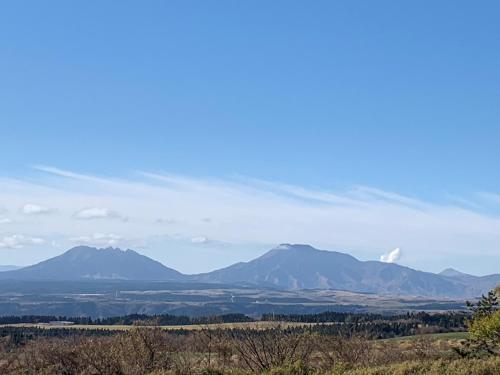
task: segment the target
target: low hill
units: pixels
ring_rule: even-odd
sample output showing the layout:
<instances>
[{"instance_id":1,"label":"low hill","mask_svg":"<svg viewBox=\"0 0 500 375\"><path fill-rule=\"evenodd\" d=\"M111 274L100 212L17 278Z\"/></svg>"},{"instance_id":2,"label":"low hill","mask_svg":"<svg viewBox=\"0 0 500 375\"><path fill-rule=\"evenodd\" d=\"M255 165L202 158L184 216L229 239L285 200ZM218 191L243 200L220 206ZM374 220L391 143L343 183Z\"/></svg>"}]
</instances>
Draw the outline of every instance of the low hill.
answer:
<instances>
[{"instance_id":1,"label":"low hill","mask_svg":"<svg viewBox=\"0 0 500 375\"><path fill-rule=\"evenodd\" d=\"M439 273L439 275L452 278L462 279L466 280L467 279L474 279L478 277L476 276L475 276L461 272L453 268L447 268Z\"/></svg>"},{"instance_id":2,"label":"low hill","mask_svg":"<svg viewBox=\"0 0 500 375\"><path fill-rule=\"evenodd\" d=\"M464 288L468 289L468 294L475 296L485 293L497 285L500 285L500 274L495 274L483 276L476 276L460 272L452 268L448 268L439 273L439 275L449 278L453 280L459 281L464 284Z\"/></svg>"}]
</instances>

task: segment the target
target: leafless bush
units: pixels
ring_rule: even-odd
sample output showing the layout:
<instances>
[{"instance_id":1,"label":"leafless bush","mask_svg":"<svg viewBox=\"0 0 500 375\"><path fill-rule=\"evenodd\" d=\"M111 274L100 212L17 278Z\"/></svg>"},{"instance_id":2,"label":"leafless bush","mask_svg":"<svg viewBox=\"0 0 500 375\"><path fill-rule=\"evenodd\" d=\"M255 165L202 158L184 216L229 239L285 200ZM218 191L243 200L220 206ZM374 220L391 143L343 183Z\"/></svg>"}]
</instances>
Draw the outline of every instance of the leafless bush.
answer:
<instances>
[{"instance_id":1,"label":"leafless bush","mask_svg":"<svg viewBox=\"0 0 500 375\"><path fill-rule=\"evenodd\" d=\"M292 363L297 362L308 363L313 349L313 339L311 335L293 333L276 325L276 328L261 330L262 331L247 329L234 331L230 332L231 344L237 354L240 361L249 369L254 372L259 372Z\"/></svg>"},{"instance_id":2,"label":"leafless bush","mask_svg":"<svg viewBox=\"0 0 500 375\"><path fill-rule=\"evenodd\" d=\"M209 326L205 326L200 332L196 334L196 351L204 354L204 367L211 369L216 369L223 370L229 366L234 352L227 334L222 329L213 329Z\"/></svg>"},{"instance_id":3,"label":"leafless bush","mask_svg":"<svg viewBox=\"0 0 500 375\"><path fill-rule=\"evenodd\" d=\"M331 368L339 365L350 366L366 364L370 359L373 351L369 342L363 338L357 337L346 338L337 336L321 336L317 341L316 349L320 352L323 365L320 367L327 368Z\"/></svg>"},{"instance_id":4,"label":"leafless bush","mask_svg":"<svg viewBox=\"0 0 500 375\"><path fill-rule=\"evenodd\" d=\"M157 328L134 328L128 332L111 337L80 338L70 339L56 339L34 340L16 353L15 360L11 360L8 367L2 373L70 375L74 374L109 375L142 375L158 370L165 370L174 368L174 360L179 344L179 337L167 333Z\"/></svg>"},{"instance_id":5,"label":"leafless bush","mask_svg":"<svg viewBox=\"0 0 500 375\"><path fill-rule=\"evenodd\" d=\"M123 366L127 374L142 374L161 369L167 369L171 367L172 363L173 354L178 351L178 345L176 337L167 333L159 328L136 328L121 336L118 343L120 352L122 355Z\"/></svg>"},{"instance_id":6,"label":"leafless bush","mask_svg":"<svg viewBox=\"0 0 500 375\"><path fill-rule=\"evenodd\" d=\"M40 340L34 341L27 345L23 349L11 364L6 373L10 372L22 374L40 374L69 375L81 373L81 369L77 347L74 343L67 340L62 340L52 339L50 340Z\"/></svg>"},{"instance_id":7,"label":"leafless bush","mask_svg":"<svg viewBox=\"0 0 500 375\"><path fill-rule=\"evenodd\" d=\"M86 371L91 374L102 375L114 374L118 375L122 375L126 374L121 358L123 357L119 347L116 344L116 338L92 338L83 341L78 347L81 359L86 366Z\"/></svg>"}]
</instances>

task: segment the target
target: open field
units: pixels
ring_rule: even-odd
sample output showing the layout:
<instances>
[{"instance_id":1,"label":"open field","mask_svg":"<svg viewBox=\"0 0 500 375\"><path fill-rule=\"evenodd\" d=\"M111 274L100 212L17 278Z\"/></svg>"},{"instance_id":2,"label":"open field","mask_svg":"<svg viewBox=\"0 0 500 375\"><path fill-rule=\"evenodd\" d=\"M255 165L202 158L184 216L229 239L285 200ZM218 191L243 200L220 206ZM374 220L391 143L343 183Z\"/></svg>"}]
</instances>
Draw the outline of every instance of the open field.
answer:
<instances>
[{"instance_id":1,"label":"open field","mask_svg":"<svg viewBox=\"0 0 500 375\"><path fill-rule=\"evenodd\" d=\"M447 332L445 333L439 333L425 334L409 336L399 337L381 340L384 341L390 341L394 342L403 341L414 341L423 339L428 340L436 341L437 340L451 340L449 341L457 340L455 341L462 340L466 340L469 336L468 332Z\"/></svg>"},{"instance_id":2,"label":"open field","mask_svg":"<svg viewBox=\"0 0 500 375\"><path fill-rule=\"evenodd\" d=\"M128 331L134 328L159 328L163 330L181 330L194 331L208 329L243 329L262 330L279 327L280 328L285 329L293 327L308 327L316 325L337 325L342 323L335 322L317 323L293 322L258 321L258 322L224 323L202 324L178 325L149 326L121 325L87 325L79 324L69 325L59 324L37 323L4 324L0 326L1 327L32 328L51 329L59 329L76 330L78 329L91 330Z\"/></svg>"}]
</instances>

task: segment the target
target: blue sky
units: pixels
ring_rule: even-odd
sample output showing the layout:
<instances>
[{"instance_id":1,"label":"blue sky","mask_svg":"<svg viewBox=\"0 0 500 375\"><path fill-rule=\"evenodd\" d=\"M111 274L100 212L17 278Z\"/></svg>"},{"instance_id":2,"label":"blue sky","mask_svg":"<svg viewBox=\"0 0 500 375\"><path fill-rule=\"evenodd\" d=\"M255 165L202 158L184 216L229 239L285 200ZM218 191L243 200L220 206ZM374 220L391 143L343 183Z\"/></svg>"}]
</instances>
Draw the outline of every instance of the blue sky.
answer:
<instances>
[{"instance_id":1,"label":"blue sky","mask_svg":"<svg viewBox=\"0 0 500 375\"><path fill-rule=\"evenodd\" d=\"M0 238L39 238L45 242L0 250L0 263L29 263L62 250L48 245L57 239L66 246L69 239L90 238L100 229L123 239L125 244L142 245L145 252L188 271L214 267L242 258L248 259L276 242L304 241L347 251L367 260L399 246L403 250L402 264L434 270L449 263L461 233L471 241L456 251L454 265L475 273L500 272L491 263L500 264L500 241L495 232L498 227L500 179L496 166L500 160L500 29L497 2L372 2L225 1L9 2L2 4L0 14L0 177L9 200L0 203L4 210L3 219L15 222L15 227L0 224ZM79 195L105 196L94 186L71 186L68 177L32 167L47 166L68 172L127 182L128 186L145 181L144 173L182 177L211 191L210 181L217 180L225 188L238 184L238 194L258 183L259 196L276 192L283 199L283 184L306 190L308 195L329 193L351 198L367 187L432 206L430 223L446 209L458 207L487 221L482 232L466 233L467 222L455 222L447 234L436 239L417 212L405 217L408 221L406 238L395 238L388 225L371 244L357 241L357 237L369 238L374 225L401 217L391 211L362 211L368 222L345 219L352 226L344 227L328 214L339 211L336 205L319 212L299 211L325 230L296 236L298 223L290 223L290 240L286 231L275 237L255 229L253 235L235 239L225 231L187 225L173 229L139 230L132 241L123 237L139 226L129 211L129 227L69 225L65 230L57 230L65 215L72 217L81 210L93 208L115 212L128 211L118 202L83 200L81 205L58 207L50 193L41 198L37 186L52 186L60 191L84 189ZM241 200L234 199L241 209L226 206L217 220L212 205L194 207L189 220L240 221L242 232L259 217L256 213L246 216ZM22 214L25 204L47 208L51 212L36 216L40 222L27 222ZM177 221L168 213L152 212L138 203L139 216L150 211L151 220ZM427 259L433 240L442 250L442 260L429 265ZM198 267L189 268L192 255L204 251L208 260ZM412 236L430 239L412 247ZM48 216L52 222L43 233L39 227ZM328 233L341 231L354 234L329 238ZM195 246L197 237L207 239L202 250ZM484 249L484 261L470 258ZM14 180L25 184L16 194ZM186 256L166 249L185 249ZM209 204L227 206L224 202L214 200ZM285 214L273 222L278 228ZM266 207L262 197L256 207ZM470 225L481 229L482 221Z\"/></svg>"}]
</instances>

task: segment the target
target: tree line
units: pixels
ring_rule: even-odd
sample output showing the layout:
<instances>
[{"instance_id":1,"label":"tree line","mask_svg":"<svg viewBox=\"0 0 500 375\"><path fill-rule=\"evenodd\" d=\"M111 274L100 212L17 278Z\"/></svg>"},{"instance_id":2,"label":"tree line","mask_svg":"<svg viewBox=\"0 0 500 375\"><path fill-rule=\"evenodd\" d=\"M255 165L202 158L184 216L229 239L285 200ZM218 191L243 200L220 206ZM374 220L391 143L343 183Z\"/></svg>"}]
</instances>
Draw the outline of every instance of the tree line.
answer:
<instances>
[{"instance_id":1,"label":"tree line","mask_svg":"<svg viewBox=\"0 0 500 375\"><path fill-rule=\"evenodd\" d=\"M356 324L378 322L413 322L428 325L434 325L445 328L454 328L465 327L464 322L472 314L468 312L450 312L442 313L410 312L403 314L393 314L353 313L328 311L314 314L263 314L260 319L255 319L243 314L238 313L207 316L190 317L190 316L166 314L149 315L145 314L132 314L121 316L98 318L92 318L87 316L73 317L46 315L0 316L0 324L46 323L67 321L75 324L90 325L133 325L142 322L152 322L158 325L193 325L266 321L308 323L349 323Z\"/></svg>"}]
</instances>

